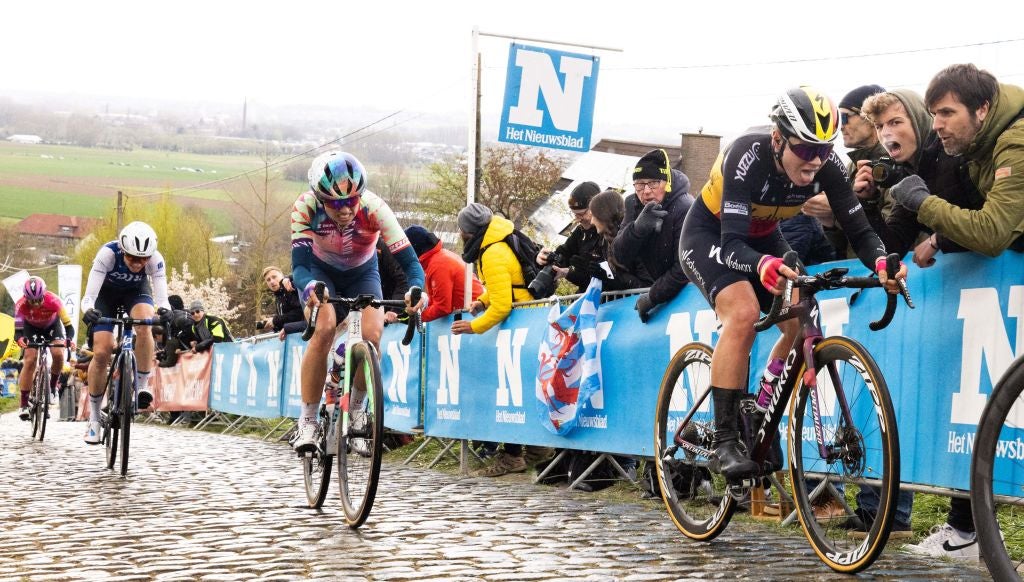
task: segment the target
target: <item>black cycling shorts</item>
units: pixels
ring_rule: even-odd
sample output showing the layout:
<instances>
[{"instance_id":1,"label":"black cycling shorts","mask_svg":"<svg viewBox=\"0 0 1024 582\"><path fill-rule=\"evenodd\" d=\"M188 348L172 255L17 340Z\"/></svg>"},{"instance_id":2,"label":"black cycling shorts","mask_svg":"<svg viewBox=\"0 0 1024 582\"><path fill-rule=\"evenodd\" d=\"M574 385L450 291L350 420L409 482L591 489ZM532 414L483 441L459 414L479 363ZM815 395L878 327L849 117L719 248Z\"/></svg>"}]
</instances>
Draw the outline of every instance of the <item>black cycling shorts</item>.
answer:
<instances>
[{"instance_id":1,"label":"black cycling shorts","mask_svg":"<svg viewBox=\"0 0 1024 582\"><path fill-rule=\"evenodd\" d=\"M98 294L94 307L105 317L110 318L116 317L118 308L123 308L125 313L129 314L134 306L141 303L155 305L149 280L145 279L140 286L124 289L118 289L113 287L103 286ZM92 327L92 332L113 332L113 324L97 324Z\"/></svg>"},{"instance_id":2,"label":"black cycling shorts","mask_svg":"<svg viewBox=\"0 0 1024 582\"><path fill-rule=\"evenodd\" d=\"M23 335L27 340L31 341L37 338L47 342L55 342L64 340L65 336L64 327L60 318L55 318L53 323L49 326L45 328L40 328L25 322L23 329Z\"/></svg>"},{"instance_id":3,"label":"black cycling shorts","mask_svg":"<svg viewBox=\"0 0 1024 582\"><path fill-rule=\"evenodd\" d=\"M715 298L721 290L737 282L748 281L752 285L762 313L769 310L774 297L761 283L757 272L748 273L729 267L730 258L721 256L721 222L701 204L694 204L685 219L678 249L680 262L687 278L699 288L711 306L715 307ZM790 248L777 227L764 237L748 238L747 243L758 252L782 258Z\"/></svg>"}]
</instances>

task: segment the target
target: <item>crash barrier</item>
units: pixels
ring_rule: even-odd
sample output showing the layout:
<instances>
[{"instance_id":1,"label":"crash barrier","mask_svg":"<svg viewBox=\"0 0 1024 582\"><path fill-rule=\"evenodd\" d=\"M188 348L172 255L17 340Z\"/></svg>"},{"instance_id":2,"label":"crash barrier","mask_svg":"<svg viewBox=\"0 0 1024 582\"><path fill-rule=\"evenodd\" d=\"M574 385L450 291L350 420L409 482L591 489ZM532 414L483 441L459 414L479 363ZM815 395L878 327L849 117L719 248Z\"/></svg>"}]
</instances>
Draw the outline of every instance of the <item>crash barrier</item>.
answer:
<instances>
[{"instance_id":1,"label":"crash barrier","mask_svg":"<svg viewBox=\"0 0 1024 582\"><path fill-rule=\"evenodd\" d=\"M411 347L399 345L404 326L386 326L381 343L381 365L386 391L385 425L406 433L420 427L428 437L516 443L651 457L655 403L662 375L674 351L692 340L715 344L718 324L714 314L695 287L687 286L673 301L655 310L647 324L639 322L631 296L607 301L598 308L596 320L601 386L581 407L576 428L562 437L543 427L546 417L536 393L541 339L548 330L549 304L516 307L503 323L481 335L451 335L451 317L430 322ZM910 265L909 285L917 306L913 311L901 304L891 325L881 332L870 332L867 325L883 313L885 296L879 289L863 291L853 302L851 289L819 293L821 325L825 335L845 335L859 340L873 354L888 383L899 423L902 458L901 481L928 487L968 489L971 450L978 421L994 383L1024 346L1024 256L1011 252L992 260L968 253L941 256L938 266L922 270ZM299 374L304 345L295 333L286 339L214 345L212 355L208 407L211 411L264 419L297 417L300 401ZM1024 432L1012 427L1004 431L1000 457L1008 461L1024 454ZM779 332L772 330L757 335L750 369L760 371ZM812 271L841 267L863 276L867 269L854 260L813 267ZM825 423L835 415L834 393L824 393Z\"/></svg>"}]
</instances>

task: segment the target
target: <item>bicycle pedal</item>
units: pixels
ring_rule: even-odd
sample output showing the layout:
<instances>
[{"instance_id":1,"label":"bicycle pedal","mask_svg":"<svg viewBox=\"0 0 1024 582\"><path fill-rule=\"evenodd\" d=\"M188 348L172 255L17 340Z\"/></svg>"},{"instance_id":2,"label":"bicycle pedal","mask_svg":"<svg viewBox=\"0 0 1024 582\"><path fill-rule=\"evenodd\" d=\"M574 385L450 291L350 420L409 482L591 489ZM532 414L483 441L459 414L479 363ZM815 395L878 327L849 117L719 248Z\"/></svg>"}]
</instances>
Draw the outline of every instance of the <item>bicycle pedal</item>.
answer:
<instances>
[{"instance_id":1,"label":"bicycle pedal","mask_svg":"<svg viewBox=\"0 0 1024 582\"><path fill-rule=\"evenodd\" d=\"M754 479L743 479L740 484L732 484L728 485L727 490L728 494L736 500L741 501L749 492L750 488L754 486Z\"/></svg>"}]
</instances>

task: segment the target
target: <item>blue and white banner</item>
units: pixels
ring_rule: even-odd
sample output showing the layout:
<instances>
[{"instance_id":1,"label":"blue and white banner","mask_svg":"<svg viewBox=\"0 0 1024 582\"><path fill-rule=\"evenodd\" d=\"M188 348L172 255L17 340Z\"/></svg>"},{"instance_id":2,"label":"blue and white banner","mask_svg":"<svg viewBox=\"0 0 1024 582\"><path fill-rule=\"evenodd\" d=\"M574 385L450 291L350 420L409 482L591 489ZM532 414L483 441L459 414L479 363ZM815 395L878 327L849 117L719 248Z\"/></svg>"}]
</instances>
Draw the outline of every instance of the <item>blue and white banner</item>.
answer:
<instances>
[{"instance_id":1,"label":"blue and white banner","mask_svg":"<svg viewBox=\"0 0 1024 582\"><path fill-rule=\"evenodd\" d=\"M301 364L307 343L301 339L301 333L287 334L284 344L284 359L283 390L285 395L282 401L279 416L283 417L296 418L300 417L302 404L301 391Z\"/></svg>"},{"instance_id":2,"label":"blue and white banner","mask_svg":"<svg viewBox=\"0 0 1024 582\"><path fill-rule=\"evenodd\" d=\"M416 334L408 347L401 344L406 328L405 324L392 324L384 328L381 340L381 370L384 392L384 426L397 431L409 432L420 423L421 400L421 391L422 335Z\"/></svg>"},{"instance_id":3,"label":"blue and white banner","mask_svg":"<svg viewBox=\"0 0 1024 582\"><path fill-rule=\"evenodd\" d=\"M213 362L210 381L210 408L222 412L262 418L275 418L281 416L283 351L279 341L273 340L255 344L240 342L215 344L213 351Z\"/></svg>"},{"instance_id":4,"label":"blue and white banner","mask_svg":"<svg viewBox=\"0 0 1024 582\"><path fill-rule=\"evenodd\" d=\"M512 43L510 47L504 100L498 137L499 141L519 144L577 151L588 151L590 147L599 65L599 57Z\"/></svg>"}]
</instances>

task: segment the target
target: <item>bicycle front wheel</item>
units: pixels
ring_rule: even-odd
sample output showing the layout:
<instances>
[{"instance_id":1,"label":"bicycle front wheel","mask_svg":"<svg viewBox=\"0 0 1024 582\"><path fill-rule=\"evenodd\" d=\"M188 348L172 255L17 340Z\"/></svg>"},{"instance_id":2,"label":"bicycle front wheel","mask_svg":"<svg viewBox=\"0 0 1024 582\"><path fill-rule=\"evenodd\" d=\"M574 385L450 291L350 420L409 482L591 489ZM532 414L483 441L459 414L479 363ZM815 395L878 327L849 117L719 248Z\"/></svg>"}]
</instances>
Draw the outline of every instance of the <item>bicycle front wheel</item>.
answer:
<instances>
[{"instance_id":1,"label":"bicycle front wheel","mask_svg":"<svg viewBox=\"0 0 1024 582\"><path fill-rule=\"evenodd\" d=\"M893 523L900 480L898 431L893 408L885 380L873 358L861 344L848 338L830 337L819 342L814 350L816 377L814 386L806 384L806 366L798 372L800 380L791 403L788 437L791 477L798 514L806 535L818 557L835 571L846 573L856 573L870 566L883 551ZM813 489L821 492L817 500L835 499L849 507L860 492L878 497L878 511L863 540L851 537L845 517L819 521L815 519L811 496ZM814 409L819 411L820 424L815 422Z\"/></svg>"},{"instance_id":2,"label":"bicycle front wheel","mask_svg":"<svg viewBox=\"0 0 1024 582\"><path fill-rule=\"evenodd\" d=\"M339 415L338 440L338 477L341 496L346 522L352 528L357 528L363 524L369 515L376 494L383 453L383 388L377 351L371 342L364 341L352 346L350 384L347 388L346 398L351 399L356 376L364 379L366 388L366 396L358 408L350 403L348 414ZM356 412L366 413L365 430L359 435L349 434L348 419Z\"/></svg>"},{"instance_id":3,"label":"bicycle front wheel","mask_svg":"<svg viewBox=\"0 0 1024 582\"><path fill-rule=\"evenodd\" d=\"M106 397L106 404L107 412L102 415L101 422L103 433L102 439L105 447L106 457L106 469L113 469L117 459L120 424L119 400L117 386L117 381L114 370L120 365L120 356L115 361L115 365L108 374Z\"/></svg>"},{"instance_id":4,"label":"bicycle front wheel","mask_svg":"<svg viewBox=\"0 0 1024 582\"><path fill-rule=\"evenodd\" d=\"M654 459L661 495L670 516L677 528L688 537L695 540L710 541L723 532L730 520L736 507L735 499L727 493L727 484L723 475L711 473L708 468L714 425L710 395L712 349L707 345L695 342L684 346L674 355L663 377L657 401L654 442ZM678 427L693 408L697 409L680 432ZM676 442L677 433L682 442Z\"/></svg>"},{"instance_id":5,"label":"bicycle front wheel","mask_svg":"<svg viewBox=\"0 0 1024 582\"><path fill-rule=\"evenodd\" d=\"M135 363L134 356L130 354L121 358L120 371L121 414L120 419L120 475L125 477L128 469L130 434L131 425L134 419L135 409Z\"/></svg>"},{"instance_id":6,"label":"bicycle front wheel","mask_svg":"<svg viewBox=\"0 0 1024 582\"><path fill-rule=\"evenodd\" d=\"M37 410L36 415L39 425L39 431L38 438L41 443L44 439L51 401L50 396L50 379L49 374L45 374L41 392L41 404L37 404ZM45 364L49 367L49 362Z\"/></svg>"},{"instance_id":7,"label":"bicycle front wheel","mask_svg":"<svg viewBox=\"0 0 1024 582\"><path fill-rule=\"evenodd\" d=\"M44 369L41 356L37 361L37 369L33 379L31 395L31 438L34 439L38 436L42 441L42 433L45 429L44 426L46 409L44 403L44 396L48 391L48 368Z\"/></svg>"},{"instance_id":8,"label":"bicycle front wheel","mask_svg":"<svg viewBox=\"0 0 1024 582\"><path fill-rule=\"evenodd\" d=\"M305 489L309 508L320 509L324 502L328 491L333 458L326 453L326 438L328 426L330 419L325 410L321 407L318 431L318 445L315 451L302 456Z\"/></svg>"},{"instance_id":9,"label":"bicycle front wheel","mask_svg":"<svg viewBox=\"0 0 1024 582\"><path fill-rule=\"evenodd\" d=\"M1015 361L995 386L981 416L974 448L971 471L971 500L980 553L995 580L1020 580L1018 569L1024 562L1024 510L1024 460L1013 445L1023 436L1020 427L1024 427L1024 408L1021 404L1024 391L1024 357Z\"/></svg>"}]
</instances>

